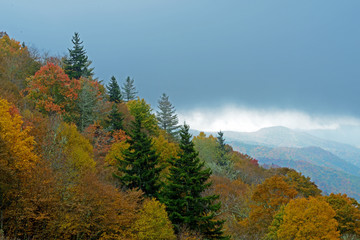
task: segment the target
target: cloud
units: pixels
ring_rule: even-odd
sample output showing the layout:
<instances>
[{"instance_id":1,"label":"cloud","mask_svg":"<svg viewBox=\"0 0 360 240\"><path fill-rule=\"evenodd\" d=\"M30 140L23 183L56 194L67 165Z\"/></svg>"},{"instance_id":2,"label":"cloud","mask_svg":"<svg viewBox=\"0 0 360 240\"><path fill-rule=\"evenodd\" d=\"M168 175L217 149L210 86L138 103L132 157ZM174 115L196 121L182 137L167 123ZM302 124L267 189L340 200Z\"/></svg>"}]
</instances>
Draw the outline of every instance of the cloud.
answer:
<instances>
[{"instance_id":1,"label":"cloud","mask_svg":"<svg viewBox=\"0 0 360 240\"><path fill-rule=\"evenodd\" d=\"M251 109L244 107L228 106L211 109L207 108L199 109L195 109L187 111L180 111L178 114L180 123L186 122L193 129L205 131L234 131L251 132L256 131L262 128L276 126L282 126L294 129L304 130L327 129L334 130L342 126L360 126L360 119L349 116L336 116L311 114L296 110L263 109Z\"/></svg>"}]
</instances>

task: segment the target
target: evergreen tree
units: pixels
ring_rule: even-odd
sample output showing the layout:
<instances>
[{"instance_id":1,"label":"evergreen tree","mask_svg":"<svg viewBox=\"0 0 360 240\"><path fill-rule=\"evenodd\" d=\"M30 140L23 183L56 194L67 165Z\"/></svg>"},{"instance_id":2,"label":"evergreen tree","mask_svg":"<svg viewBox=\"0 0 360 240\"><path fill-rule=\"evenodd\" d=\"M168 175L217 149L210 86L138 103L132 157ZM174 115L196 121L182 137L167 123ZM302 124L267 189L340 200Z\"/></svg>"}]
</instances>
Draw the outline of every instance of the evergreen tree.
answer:
<instances>
[{"instance_id":1,"label":"evergreen tree","mask_svg":"<svg viewBox=\"0 0 360 240\"><path fill-rule=\"evenodd\" d=\"M177 137L179 127L178 124L178 119L176 114L175 113L175 109L170 102L168 98L169 98L164 92L163 94L158 102L158 107L160 111L157 111L157 118L159 126L159 127L167 132L175 138Z\"/></svg>"},{"instance_id":2,"label":"evergreen tree","mask_svg":"<svg viewBox=\"0 0 360 240\"><path fill-rule=\"evenodd\" d=\"M109 91L110 102L120 103L122 100L122 96L121 92L120 87L117 82L115 77L113 75L111 78L111 81L107 87L108 93Z\"/></svg>"},{"instance_id":3,"label":"evergreen tree","mask_svg":"<svg viewBox=\"0 0 360 240\"><path fill-rule=\"evenodd\" d=\"M189 125L184 125L180 132L181 139L180 142L180 152L177 159L171 161L170 173L163 191L161 199L167 207L167 211L176 231L179 231L180 227L184 226L193 230L198 231L207 239L229 239L223 235L222 228L224 221L215 220L215 214L220 208L220 203L215 204L214 201L219 197L218 195L202 196L205 190L209 188L212 184L208 181L211 174L211 170L204 167L204 162L201 162L191 140L192 136L189 133Z\"/></svg>"},{"instance_id":4,"label":"evergreen tree","mask_svg":"<svg viewBox=\"0 0 360 240\"><path fill-rule=\"evenodd\" d=\"M119 175L114 174L127 189L140 189L148 196L157 197L160 187L160 181L159 176L160 172L163 168L159 166L159 155L153 150L152 141L142 129L142 124L139 117L135 117L132 130L130 134L130 139L126 142L130 144L130 147L123 152L123 159L118 159L118 169L120 173Z\"/></svg>"},{"instance_id":5,"label":"evergreen tree","mask_svg":"<svg viewBox=\"0 0 360 240\"><path fill-rule=\"evenodd\" d=\"M109 130L113 132L114 131L123 129L123 123L124 117L123 113L119 112L119 111L116 104L113 104L112 107L112 109L108 117L110 119L106 120L106 122L107 125Z\"/></svg>"},{"instance_id":6,"label":"evergreen tree","mask_svg":"<svg viewBox=\"0 0 360 240\"><path fill-rule=\"evenodd\" d=\"M138 93L134 85L134 79L130 79L130 77L127 77L126 81L122 87L124 96L124 100L127 102L136 98L136 94Z\"/></svg>"},{"instance_id":7,"label":"evergreen tree","mask_svg":"<svg viewBox=\"0 0 360 240\"><path fill-rule=\"evenodd\" d=\"M225 147L225 140L223 136L223 132L219 131L221 132L218 132L217 141L219 145L219 158L218 163L220 166L224 166L228 165L228 160L226 156L227 151Z\"/></svg>"},{"instance_id":8,"label":"evergreen tree","mask_svg":"<svg viewBox=\"0 0 360 240\"><path fill-rule=\"evenodd\" d=\"M80 40L79 34L75 32L73 37L72 40L73 45L73 49L68 49L69 53L69 57L64 61L64 67L65 73L69 76L70 80L72 78L78 79L81 77L88 77L86 78L93 76L93 72L92 74L93 68L88 67L91 65L91 61L89 61L83 46L82 47L83 42L81 41Z\"/></svg>"}]
</instances>

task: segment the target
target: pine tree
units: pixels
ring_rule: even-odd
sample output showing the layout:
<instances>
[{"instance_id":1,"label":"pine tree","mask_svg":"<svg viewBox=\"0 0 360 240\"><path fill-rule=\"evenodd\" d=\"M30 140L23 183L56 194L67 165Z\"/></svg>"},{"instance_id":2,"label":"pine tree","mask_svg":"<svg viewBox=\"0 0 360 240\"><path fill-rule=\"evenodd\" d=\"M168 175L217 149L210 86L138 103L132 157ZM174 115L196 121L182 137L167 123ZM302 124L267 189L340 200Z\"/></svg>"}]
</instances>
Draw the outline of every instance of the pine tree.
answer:
<instances>
[{"instance_id":1,"label":"pine tree","mask_svg":"<svg viewBox=\"0 0 360 240\"><path fill-rule=\"evenodd\" d=\"M90 68L91 62L92 61L89 61L83 46L82 47L83 42L80 39L79 35L76 31L72 39L73 47L73 49L68 49L69 53L69 57L64 61L65 68L64 66L65 73L69 76L70 80L72 78L78 79L81 77L88 77L86 78L93 76L93 68Z\"/></svg>"},{"instance_id":2,"label":"pine tree","mask_svg":"<svg viewBox=\"0 0 360 240\"><path fill-rule=\"evenodd\" d=\"M122 87L124 96L124 100L127 102L136 98L136 94L138 93L134 85L134 79L130 79L130 77L127 77L126 81Z\"/></svg>"},{"instance_id":3,"label":"pine tree","mask_svg":"<svg viewBox=\"0 0 360 240\"><path fill-rule=\"evenodd\" d=\"M113 104L112 107L112 109L108 117L110 119L106 120L106 122L107 125L109 130L113 132L114 131L118 130L122 130L123 128L123 123L124 117L123 113L119 112L119 111L116 104Z\"/></svg>"},{"instance_id":4,"label":"pine tree","mask_svg":"<svg viewBox=\"0 0 360 240\"><path fill-rule=\"evenodd\" d=\"M108 93L109 91L110 102L113 102L118 103L122 102L122 96L121 92L120 87L117 82L115 77L113 75L111 78L111 81L107 87Z\"/></svg>"},{"instance_id":5,"label":"pine tree","mask_svg":"<svg viewBox=\"0 0 360 240\"><path fill-rule=\"evenodd\" d=\"M215 220L215 214L220 208L220 203L215 204L214 201L220 196L216 195L202 196L205 190L209 188L212 184L208 181L211 174L211 170L204 167L204 162L201 162L191 140L192 136L189 133L189 126L185 124L180 131L181 140L180 141L180 152L177 159L171 161L170 174L160 199L165 203L170 218L177 232L179 228L184 226L192 230L198 231L207 239L229 239L223 235L222 228L224 221Z\"/></svg>"},{"instance_id":6,"label":"pine tree","mask_svg":"<svg viewBox=\"0 0 360 240\"><path fill-rule=\"evenodd\" d=\"M124 159L118 159L118 165L119 175L114 174L126 188L131 189L138 189L143 191L148 196L157 197L160 187L160 181L159 176L160 172L163 168L159 166L159 155L153 150L152 141L142 129L142 124L140 118L136 117L133 123L133 128L130 134L130 139L126 140L131 146L123 152Z\"/></svg>"},{"instance_id":7,"label":"pine tree","mask_svg":"<svg viewBox=\"0 0 360 240\"><path fill-rule=\"evenodd\" d=\"M175 109L170 102L168 98L169 98L164 92L163 94L158 102L158 107L160 111L157 111L157 119L159 123L158 123L160 128L164 130L175 138L177 137L179 127L178 124L178 120L177 116L175 112Z\"/></svg>"}]
</instances>

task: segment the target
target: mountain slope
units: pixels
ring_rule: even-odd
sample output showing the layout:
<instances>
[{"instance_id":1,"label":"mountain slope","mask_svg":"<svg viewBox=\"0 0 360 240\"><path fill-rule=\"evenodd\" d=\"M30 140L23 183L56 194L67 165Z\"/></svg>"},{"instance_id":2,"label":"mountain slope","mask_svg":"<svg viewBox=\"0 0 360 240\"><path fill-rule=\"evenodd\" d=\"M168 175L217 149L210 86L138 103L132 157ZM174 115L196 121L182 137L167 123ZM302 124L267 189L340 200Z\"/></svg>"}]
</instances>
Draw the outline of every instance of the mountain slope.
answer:
<instances>
[{"instance_id":1,"label":"mountain slope","mask_svg":"<svg viewBox=\"0 0 360 240\"><path fill-rule=\"evenodd\" d=\"M294 147L298 148L311 147L318 147L330 152L347 161L351 163L360 167L360 149L357 148L350 145L327 140L319 138L303 132L299 131L292 130L284 127L273 127L262 129L256 132L247 133L241 132L224 132L225 137L228 141L245 143L247 144L268 146L269 147Z\"/></svg>"}]
</instances>

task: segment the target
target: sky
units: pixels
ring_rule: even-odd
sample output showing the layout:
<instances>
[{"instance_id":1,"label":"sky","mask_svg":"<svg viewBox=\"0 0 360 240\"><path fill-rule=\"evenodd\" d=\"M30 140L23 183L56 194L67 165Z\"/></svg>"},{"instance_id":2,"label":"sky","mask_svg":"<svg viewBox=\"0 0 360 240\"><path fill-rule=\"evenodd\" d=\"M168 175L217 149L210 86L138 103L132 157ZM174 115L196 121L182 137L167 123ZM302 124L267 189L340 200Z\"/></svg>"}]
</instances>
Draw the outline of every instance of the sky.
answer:
<instances>
[{"instance_id":1,"label":"sky","mask_svg":"<svg viewBox=\"0 0 360 240\"><path fill-rule=\"evenodd\" d=\"M106 0L99 1L71 0L52 1L43 0L1 0L0 31L5 31L13 38L41 51L60 56L67 54L67 48L72 48L71 39L74 32L78 32L98 77L106 83L113 74L122 84L127 76L133 77L140 96L155 108L162 93L166 93L177 110L181 121L186 121L195 129L254 131L262 127L280 125L300 129L335 129L344 126L360 127L360 93L360 27L360 0L337 1L327 0L310 1L268 0Z\"/></svg>"}]
</instances>

